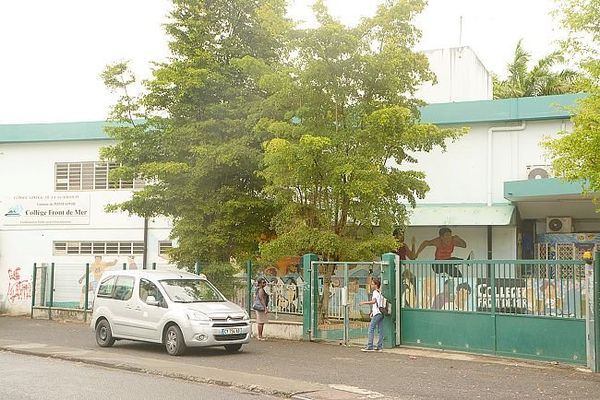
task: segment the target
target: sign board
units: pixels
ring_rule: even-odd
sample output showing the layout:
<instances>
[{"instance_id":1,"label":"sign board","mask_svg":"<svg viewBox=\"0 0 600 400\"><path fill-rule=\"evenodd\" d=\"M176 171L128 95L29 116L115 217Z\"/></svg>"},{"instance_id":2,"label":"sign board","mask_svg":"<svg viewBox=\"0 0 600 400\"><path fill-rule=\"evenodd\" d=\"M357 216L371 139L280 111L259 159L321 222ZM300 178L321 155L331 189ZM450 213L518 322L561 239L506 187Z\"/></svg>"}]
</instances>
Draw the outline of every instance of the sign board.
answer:
<instances>
[{"instance_id":1,"label":"sign board","mask_svg":"<svg viewBox=\"0 0 600 400\"><path fill-rule=\"evenodd\" d=\"M497 278L495 281L495 292L496 312L503 313L507 313L526 314L528 309L527 298L527 288L525 279L513 278ZM492 287L489 278L477 278L476 301L477 311L486 312L490 312L492 308Z\"/></svg>"},{"instance_id":2,"label":"sign board","mask_svg":"<svg viewBox=\"0 0 600 400\"><path fill-rule=\"evenodd\" d=\"M0 205L0 217L4 226L60 225L88 225L90 222L90 198L89 194L78 193L74 194L71 193L67 194L27 195L17 195L6 198Z\"/></svg>"}]
</instances>

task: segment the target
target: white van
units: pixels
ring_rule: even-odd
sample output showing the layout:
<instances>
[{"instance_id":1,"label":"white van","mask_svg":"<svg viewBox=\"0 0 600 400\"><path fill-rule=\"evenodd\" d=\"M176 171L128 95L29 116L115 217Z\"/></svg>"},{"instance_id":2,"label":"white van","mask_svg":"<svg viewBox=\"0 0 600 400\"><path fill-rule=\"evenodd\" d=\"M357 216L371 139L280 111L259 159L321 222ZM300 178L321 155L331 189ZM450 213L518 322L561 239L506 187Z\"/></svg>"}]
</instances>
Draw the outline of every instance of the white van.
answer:
<instances>
[{"instance_id":1,"label":"white van","mask_svg":"<svg viewBox=\"0 0 600 400\"><path fill-rule=\"evenodd\" d=\"M227 351L233 352L237 351L250 340L251 327L248 313L237 305L227 300L205 277L181 271L126 270L104 272L95 296L91 323L98 345L102 347L111 347L116 340L124 339L160 343L164 344L168 353L175 356L183 354L187 347L224 346Z\"/></svg>"}]
</instances>

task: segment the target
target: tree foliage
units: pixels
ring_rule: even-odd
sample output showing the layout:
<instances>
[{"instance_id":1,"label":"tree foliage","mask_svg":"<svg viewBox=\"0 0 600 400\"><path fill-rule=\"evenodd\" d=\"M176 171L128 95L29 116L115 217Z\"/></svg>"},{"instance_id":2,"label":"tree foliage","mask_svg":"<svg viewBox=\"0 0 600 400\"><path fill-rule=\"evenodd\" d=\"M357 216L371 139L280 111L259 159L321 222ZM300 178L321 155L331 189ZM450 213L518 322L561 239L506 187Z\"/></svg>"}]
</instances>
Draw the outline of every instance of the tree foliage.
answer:
<instances>
[{"instance_id":1,"label":"tree foliage","mask_svg":"<svg viewBox=\"0 0 600 400\"><path fill-rule=\"evenodd\" d=\"M145 83L145 92L138 98L132 98L129 87L135 81L124 62L107 66L102 77L109 88L122 94L108 119L119 124L108 129L108 134L116 140L116 144L103 149L102 156L123 165L113 177L135 177L147 180L149 184L130 200L112 207L148 217L164 214L174 220L172 235L180 245L171 255L179 262L191 263L196 260L228 261L231 255L241 256L257 250L258 237L268 231L273 208L272 201L261 194L263 181L255 172L261 163L263 138L253 132L265 95L259 86L239 65L242 59L255 59L266 65L277 64L282 56L283 41L291 24L285 18L285 0L174 0L174 7L166 30L171 37L170 46L173 55L168 62L156 65L152 79Z\"/></svg>"},{"instance_id":2,"label":"tree foliage","mask_svg":"<svg viewBox=\"0 0 600 400\"><path fill-rule=\"evenodd\" d=\"M572 132L562 132L557 139L546 142L546 146L553 160L553 166L556 174L568 180L573 181L585 180L586 190L597 195L600 191L600 61L598 57L598 51L600 47L600 0L563 0L561 10L565 26L571 30L571 36L568 45L571 50L577 53L581 62L581 67L586 73L588 78L584 87L589 96L580 100L574 112Z\"/></svg>"},{"instance_id":3,"label":"tree foliage","mask_svg":"<svg viewBox=\"0 0 600 400\"><path fill-rule=\"evenodd\" d=\"M555 71L556 67L564 63L564 54L558 50L542 58L530 69L531 54L524 49L521 39L516 46L513 59L507 66L508 76L506 80L500 80L497 76L493 76L493 86L494 98L507 98L528 97L574 93L580 91L583 78L581 74L573 70L565 69Z\"/></svg>"},{"instance_id":4,"label":"tree foliage","mask_svg":"<svg viewBox=\"0 0 600 400\"><path fill-rule=\"evenodd\" d=\"M136 81L125 62L108 66L102 76L108 88L122 94L109 119L116 123L107 130L117 143L102 150L102 156L122 165L112 177L144 179L149 183L130 200L111 207L147 217L166 215L174 220L172 235L179 243L172 255L178 262L191 264L195 260L226 262L232 255L240 259L256 250L260 240L263 259L271 260L312 251L328 259L370 259L394 248L392 228L405 223L407 204L412 205L429 190L423 173L408 167L417 162L413 153L445 146L446 140L458 138L463 132L420 123L418 107L424 104L413 97L419 83L435 80L424 55L411 50L420 36L411 19L424 8L424 0L386 0L373 17L363 19L357 27L347 27L330 16L323 0L316 0L314 10L319 26L313 29L299 29L285 17L286 0L175 0L170 22L165 26L171 39L172 59L155 67L153 78L144 83L145 93L134 98L130 88Z\"/></svg>"},{"instance_id":5,"label":"tree foliage","mask_svg":"<svg viewBox=\"0 0 600 400\"><path fill-rule=\"evenodd\" d=\"M313 7L319 27L298 32L291 46L291 56L283 69L254 69L262 73L259 79L270 95L267 101L272 105L272 115L263 117L257 126L274 137L265 144L265 155L261 175L266 180L265 193L275 200L279 211L271 223L278 237L261 246L263 256L273 259L292 253L314 252L330 260L370 259L394 248L394 242L390 234L394 226L403 225L406 219L406 203L414 206L417 198L422 198L428 189L423 173L403 166L418 161L411 155L417 151L428 151L437 146L444 148L446 139L460 137L461 130L443 129L419 122L418 106L423 104L412 97L418 84L434 79L425 56L411 50L421 34L412 24L412 18L425 7L422 1L389 0L379 7L375 16L363 19L357 27L344 26L329 14L323 1L318 0Z\"/></svg>"}]
</instances>

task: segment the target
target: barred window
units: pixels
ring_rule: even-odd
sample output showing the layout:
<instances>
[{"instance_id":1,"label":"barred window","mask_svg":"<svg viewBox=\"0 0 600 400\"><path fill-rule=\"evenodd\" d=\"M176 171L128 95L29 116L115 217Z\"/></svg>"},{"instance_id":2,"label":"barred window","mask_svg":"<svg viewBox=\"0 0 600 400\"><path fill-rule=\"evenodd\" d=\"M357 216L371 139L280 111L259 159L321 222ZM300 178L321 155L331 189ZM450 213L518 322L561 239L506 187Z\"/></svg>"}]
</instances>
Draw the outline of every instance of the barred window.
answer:
<instances>
[{"instance_id":1,"label":"barred window","mask_svg":"<svg viewBox=\"0 0 600 400\"><path fill-rule=\"evenodd\" d=\"M164 241L159 241L159 256L164 257L168 257L168 254L169 250L173 248L173 246L172 241L168 240L162 240Z\"/></svg>"},{"instance_id":2,"label":"barred window","mask_svg":"<svg viewBox=\"0 0 600 400\"><path fill-rule=\"evenodd\" d=\"M55 163L55 191L85 191L98 190L121 189L139 189L144 187L145 183L142 179L128 180L109 181L109 172L119 166L115 163L95 161L90 162L69 162Z\"/></svg>"},{"instance_id":3,"label":"barred window","mask_svg":"<svg viewBox=\"0 0 600 400\"><path fill-rule=\"evenodd\" d=\"M57 256L64 255L140 255L144 253L144 241L55 241L53 244L53 255Z\"/></svg>"}]
</instances>

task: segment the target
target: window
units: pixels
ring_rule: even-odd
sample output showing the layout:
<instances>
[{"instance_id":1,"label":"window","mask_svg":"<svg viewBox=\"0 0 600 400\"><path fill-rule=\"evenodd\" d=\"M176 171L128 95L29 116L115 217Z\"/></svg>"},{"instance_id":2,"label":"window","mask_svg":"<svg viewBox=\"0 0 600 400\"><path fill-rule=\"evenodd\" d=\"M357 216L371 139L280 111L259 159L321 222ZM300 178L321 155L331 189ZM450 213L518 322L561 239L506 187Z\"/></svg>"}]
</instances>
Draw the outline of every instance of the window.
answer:
<instances>
[{"instance_id":1,"label":"window","mask_svg":"<svg viewBox=\"0 0 600 400\"><path fill-rule=\"evenodd\" d=\"M113 297L117 300L121 300L125 301L130 299L132 296L134 284L135 281L133 277L127 276L118 276L114 291L114 295Z\"/></svg>"},{"instance_id":2,"label":"window","mask_svg":"<svg viewBox=\"0 0 600 400\"><path fill-rule=\"evenodd\" d=\"M159 303L161 307L166 307L166 304L162 295L160 291L157 286L153 283L145 279L141 279L139 289L139 297L142 302L146 302L147 296L153 296Z\"/></svg>"},{"instance_id":3,"label":"window","mask_svg":"<svg viewBox=\"0 0 600 400\"><path fill-rule=\"evenodd\" d=\"M144 187L145 182L139 179L129 180L109 181L109 172L119 166L115 163L111 163L98 161L93 162L71 162L55 163L55 191L85 191L98 190L121 189L139 189Z\"/></svg>"},{"instance_id":4,"label":"window","mask_svg":"<svg viewBox=\"0 0 600 400\"><path fill-rule=\"evenodd\" d=\"M100 297L112 297L112 295L114 290L116 278L113 276L102 281L99 287L97 296Z\"/></svg>"},{"instance_id":5,"label":"window","mask_svg":"<svg viewBox=\"0 0 600 400\"><path fill-rule=\"evenodd\" d=\"M79 241L55 241L53 244L53 255L57 256L62 255L140 255L144 254L144 241Z\"/></svg>"},{"instance_id":6,"label":"window","mask_svg":"<svg viewBox=\"0 0 600 400\"><path fill-rule=\"evenodd\" d=\"M168 251L173 248L172 243L172 241L168 241L164 240L163 241L159 241L159 256L166 258L169 256Z\"/></svg>"}]
</instances>

